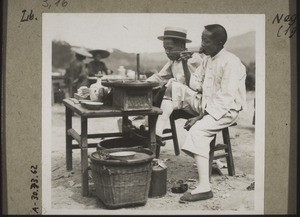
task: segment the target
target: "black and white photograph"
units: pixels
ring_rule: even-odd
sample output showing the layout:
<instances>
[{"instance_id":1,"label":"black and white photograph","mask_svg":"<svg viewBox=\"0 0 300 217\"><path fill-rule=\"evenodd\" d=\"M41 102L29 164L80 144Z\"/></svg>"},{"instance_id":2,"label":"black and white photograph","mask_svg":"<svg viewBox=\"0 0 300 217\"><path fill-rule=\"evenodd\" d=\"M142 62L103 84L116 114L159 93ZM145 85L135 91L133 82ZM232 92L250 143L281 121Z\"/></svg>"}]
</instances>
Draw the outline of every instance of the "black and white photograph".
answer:
<instances>
[{"instance_id":1,"label":"black and white photograph","mask_svg":"<svg viewBox=\"0 0 300 217\"><path fill-rule=\"evenodd\" d=\"M42 170L43 214L95 214L99 215L148 214L264 214L265 127L265 14L114 13L43 13L42 30Z\"/></svg>"}]
</instances>

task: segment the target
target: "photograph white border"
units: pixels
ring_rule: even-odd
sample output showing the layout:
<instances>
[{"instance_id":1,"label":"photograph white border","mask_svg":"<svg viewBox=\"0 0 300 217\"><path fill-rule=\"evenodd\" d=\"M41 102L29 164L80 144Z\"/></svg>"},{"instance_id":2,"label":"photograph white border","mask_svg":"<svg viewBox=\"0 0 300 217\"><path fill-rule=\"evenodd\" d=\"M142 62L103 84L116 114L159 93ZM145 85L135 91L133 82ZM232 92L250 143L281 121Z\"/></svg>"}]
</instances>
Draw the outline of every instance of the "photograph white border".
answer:
<instances>
[{"instance_id":1,"label":"photograph white border","mask_svg":"<svg viewBox=\"0 0 300 217\"><path fill-rule=\"evenodd\" d=\"M134 214L138 215L149 214L155 215L156 214L220 214L220 211L207 211L197 210L186 211L172 210L123 210L67 210L53 210L51 206L51 126L52 119L51 110L51 65L52 55L51 51L52 44L52 40L49 36L47 20L48 13L43 13L42 36L42 210L42 214L88 214L103 215ZM255 99L256 97L255 118L255 189L254 210L241 212L231 211L227 211L221 210L222 214L264 214L264 174L265 156L265 14L249 14L249 15L261 20L256 30L256 42L255 47L256 55L256 78ZM208 14L217 16L240 15L242 14Z\"/></svg>"}]
</instances>

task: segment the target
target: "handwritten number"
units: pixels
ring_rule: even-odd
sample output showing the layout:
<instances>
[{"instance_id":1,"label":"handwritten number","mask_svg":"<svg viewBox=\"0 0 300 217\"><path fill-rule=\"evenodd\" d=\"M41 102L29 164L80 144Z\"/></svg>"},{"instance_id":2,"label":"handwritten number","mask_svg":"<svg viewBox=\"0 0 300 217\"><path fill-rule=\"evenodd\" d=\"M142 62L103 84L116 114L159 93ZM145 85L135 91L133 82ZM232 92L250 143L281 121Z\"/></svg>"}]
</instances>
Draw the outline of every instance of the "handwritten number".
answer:
<instances>
[{"instance_id":1,"label":"handwritten number","mask_svg":"<svg viewBox=\"0 0 300 217\"><path fill-rule=\"evenodd\" d=\"M34 195L32 195L31 198L31 200L38 200L38 197Z\"/></svg>"},{"instance_id":2,"label":"handwritten number","mask_svg":"<svg viewBox=\"0 0 300 217\"><path fill-rule=\"evenodd\" d=\"M62 7L66 7L68 4L69 3L65 0L56 0L56 2L54 4L57 6L55 7L59 7L60 2ZM49 4L48 0L43 0L42 6L47 8L49 9L51 8L51 4Z\"/></svg>"},{"instance_id":3,"label":"handwritten number","mask_svg":"<svg viewBox=\"0 0 300 217\"><path fill-rule=\"evenodd\" d=\"M30 189L35 188L37 188L38 190L39 186L35 183L32 183L30 187Z\"/></svg>"},{"instance_id":4,"label":"handwritten number","mask_svg":"<svg viewBox=\"0 0 300 217\"><path fill-rule=\"evenodd\" d=\"M64 7L66 7L68 4L69 3L65 0L63 0L62 5Z\"/></svg>"},{"instance_id":5,"label":"handwritten number","mask_svg":"<svg viewBox=\"0 0 300 217\"><path fill-rule=\"evenodd\" d=\"M34 183L38 183L38 179L31 179L31 182Z\"/></svg>"},{"instance_id":6,"label":"handwritten number","mask_svg":"<svg viewBox=\"0 0 300 217\"><path fill-rule=\"evenodd\" d=\"M36 174L37 172L37 168L38 166L36 164L35 166L31 166L31 173Z\"/></svg>"},{"instance_id":7,"label":"handwritten number","mask_svg":"<svg viewBox=\"0 0 300 217\"><path fill-rule=\"evenodd\" d=\"M39 199L38 195L39 197L38 191L39 187L38 182L39 184L38 175L33 175L36 176L31 178L31 182L30 189L34 189L32 190L31 199L32 201L35 200L33 203L33 205L32 210L37 214L39 214L39 208L37 207L37 203L36 201L40 200ZM32 174L36 174L37 173L38 165L32 165L30 168L30 170Z\"/></svg>"},{"instance_id":8,"label":"handwritten number","mask_svg":"<svg viewBox=\"0 0 300 217\"><path fill-rule=\"evenodd\" d=\"M296 27L293 27L292 31L291 29L291 33L289 37L290 38L292 38L296 32Z\"/></svg>"},{"instance_id":9,"label":"handwritten number","mask_svg":"<svg viewBox=\"0 0 300 217\"><path fill-rule=\"evenodd\" d=\"M47 0L43 0L43 2L42 6L47 7L49 7L49 4ZM45 4L44 5L44 3L45 3Z\"/></svg>"},{"instance_id":10,"label":"handwritten number","mask_svg":"<svg viewBox=\"0 0 300 217\"><path fill-rule=\"evenodd\" d=\"M35 169L35 171L38 167L36 164L35 166L31 166L31 169Z\"/></svg>"},{"instance_id":11,"label":"handwritten number","mask_svg":"<svg viewBox=\"0 0 300 217\"><path fill-rule=\"evenodd\" d=\"M277 37L281 37L281 35L279 33L283 27L283 26L282 24L278 30L277 35Z\"/></svg>"},{"instance_id":12,"label":"handwritten number","mask_svg":"<svg viewBox=\"0 0 300 217\"><path fill-rule=\"evenodd\" d=\"M58 5L59 4L61 0L58 0L55 4L57 7Z\"/></svg>"}]
</instances>

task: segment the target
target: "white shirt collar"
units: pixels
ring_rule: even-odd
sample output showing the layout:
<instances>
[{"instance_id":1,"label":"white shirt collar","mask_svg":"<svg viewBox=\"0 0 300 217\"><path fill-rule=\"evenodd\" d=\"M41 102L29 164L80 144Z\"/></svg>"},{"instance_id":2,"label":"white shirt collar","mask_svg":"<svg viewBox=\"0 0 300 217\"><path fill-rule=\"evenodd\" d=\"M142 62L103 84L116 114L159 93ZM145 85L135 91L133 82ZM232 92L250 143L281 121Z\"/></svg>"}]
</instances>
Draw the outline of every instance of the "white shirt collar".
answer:
<instances>
[{"instance_id":1,"label":"white shirt collar","mask_svg":"<svg viewBox=\"0 0 300 217\"><path fill-rule=\"evenodd\" d=\"M223 48L213 57L210 58L213 60L214 60L220 56L225 52L225 48Z\"/></svg>"}]
</instances>

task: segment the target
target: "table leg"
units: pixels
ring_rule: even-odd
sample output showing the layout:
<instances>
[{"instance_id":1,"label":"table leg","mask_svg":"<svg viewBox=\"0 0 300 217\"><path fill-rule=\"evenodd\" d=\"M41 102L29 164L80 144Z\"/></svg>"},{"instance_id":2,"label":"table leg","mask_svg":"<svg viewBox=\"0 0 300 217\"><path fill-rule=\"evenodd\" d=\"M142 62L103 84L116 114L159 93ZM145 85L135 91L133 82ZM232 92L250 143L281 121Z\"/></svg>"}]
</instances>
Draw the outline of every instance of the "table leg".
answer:
<instances>
[{"instance_id":1,"label":"table leg","mask_svg":"<svg viewBox=\"0 0 300 217\"><path fill-rule=\"evenodd\" d=\"M72 110L67 107L66 107L65 111L66 125L66 133L65 131L66 137L66 169L68 170L72 170L72 137L69 135L68 135L67 131L72 128Z\"/></svg>"},{"instance_id":2,"label":"table leg","mask_svg":"<svg viewBox=\"0 0 300 217\"><path fill-rule=\"evenodd\" d=\"M85 117L81 117L81 158L81 166L82 184L82 196L88 196L89 192L88 179L88 150L87 131L87 118Z\"/></svg>"},{"instance_id":3,"label":"table leg","mask_svg":"<svg viewBox=\"0 0 300 217\"><path fill-rule=\"evenodd\" d=\"M124 138L128 138L129 136L129 131L127 127L125 127L129 125L129 121L128 116L123 116L122 119L122 133Z\"/></svg>"},{"instance_id":4,"label":"table leg","mask_svg":"<svg viewBox=\"0 0 300 217\"><path fill-rule=\"evenodd\" d=\"M157 117L154 115L149 115L148 119L149 133L149 137L150 141L149 146L150 150L154 152L152 153L156 153L156 123Z\"/></svg>"}]
</instances>

